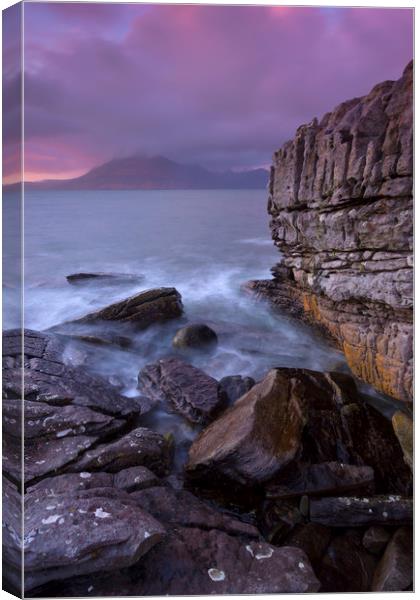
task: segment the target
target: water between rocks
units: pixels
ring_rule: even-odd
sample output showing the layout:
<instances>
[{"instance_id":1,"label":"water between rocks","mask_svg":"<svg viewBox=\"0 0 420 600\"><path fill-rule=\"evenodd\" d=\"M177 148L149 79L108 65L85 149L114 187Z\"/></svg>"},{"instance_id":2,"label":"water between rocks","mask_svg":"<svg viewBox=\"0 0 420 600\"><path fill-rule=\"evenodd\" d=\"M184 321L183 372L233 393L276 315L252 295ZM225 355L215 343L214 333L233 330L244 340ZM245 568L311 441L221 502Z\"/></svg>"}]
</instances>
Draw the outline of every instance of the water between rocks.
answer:
<instances>
[{"instance_id":1,"label":"water between rocks","mask_svg":"<svg viewBox=\"0 0 420 600\"><path fill-rule=\"evenodd\" d=\"M218 347L211 356L191 355L188 360L215 378L240 374L259 379L272 367L286 366L321 370L347 370L343 354L327 344L308 328L284 316L273 313L264 303L257 303L245 295L239 286L249 279L270 278L270 268L281 258L270 237L265 190L210 190L157 191L30 191L25 194L24 213L24 323L27 328L43 330L80 316L144 289L173 285L181 293L186 313L183 319L135 333L119 324L108 325L109 331L131 339L130 350L70 340L67 350L67 359L74 364L83 363L94 372L101 374L128 396L138 395L137 378L139 370L146 364L174 353L171 343L175 331L186 321L202 321L214 328L219 337ZM19 217L15 195L4 196L5 242L3 276L4 285L3 325L4 329L19 326L16 291ZM160 432L173 434L177 442L192 440L196 431L177 416L158 411L148 417L147 423ZM97 281L81 286L69 285L65 276L72 273L98 271L143 275L141 282L112 284ZM83 333L100 336L105 330L89 326ZM184 457L182 451L176 458L179 467Z\"/></svg>"}]
</instances>

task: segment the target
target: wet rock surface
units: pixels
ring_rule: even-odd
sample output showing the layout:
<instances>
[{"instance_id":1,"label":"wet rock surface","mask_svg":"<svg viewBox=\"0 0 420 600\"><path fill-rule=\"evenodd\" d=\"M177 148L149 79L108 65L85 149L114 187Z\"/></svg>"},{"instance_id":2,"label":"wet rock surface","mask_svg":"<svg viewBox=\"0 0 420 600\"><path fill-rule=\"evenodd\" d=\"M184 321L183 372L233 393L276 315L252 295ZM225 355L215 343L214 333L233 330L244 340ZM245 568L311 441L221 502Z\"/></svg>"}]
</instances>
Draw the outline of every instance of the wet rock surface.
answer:
<instances>
[{"instance_id":1,"label":"wet rock surface","mask_svg":"<svg viewBox=\"0 0 420 600\"><path fill-rule=\"evenodd\" d=\"M390 396L408 402L412 401L413 355L412 343L413 275L412 241L413 237L413 201L412 86L413 70L411 62L397 82L386 81L375 86L368 95L342 103L321 119L299 127L295 137L274 154L270 180L268 209L273 240L283 255L283 262L274 268L272 281L251 282L248 287L252 292L271 301L274 306L318 325L332 337L343 350L350 367L357 376Z\"/></svg>"},{"instance_id":2,"label":"wet rock surface","mask_svg":"<svg viewBox=\"0 0 420 600\"><path fill-rule=\"evenodd\" d=\"M140 391L146 396L158 402L163 402L168 404L177 412L193 423L207 423L226 405L226 397L223 390L217 381L199 369L177 358L167 358L143 368L138 377Z\"/></svg>"},{"instance_id":3,"label":"wet rock surface","mask_svg":"<svg viewBox=\"0 0 420 600\"><path fill-rule=\"evenodd\" d=\"M217 334L208 326L204 324L190 324L177 331L173 339L173 346L179 349L189 351L187 350L196 349L204 351L208 351L215 347L218 341Z\"/></svg>"},{"instance_id":4,"label":"wet rock surface","mask_svg":"<svg viewBox=\"0 0 420 600\"><path fill-rule=\"evenodd\" d=\"M121 301L112 304L102 309L89 314L72 322L77 323L90 323L98 321L119 321L125 323L131 323L140 329L146 328L153 324L180 317L183 311L183 307L180 295L175 288L158 288L144 291Z\"/></svg>"},{"instance_id":5,"label":"wet rock surface","mask_svg":"<svg viewBox=\"0 0 420 600\"><path fill-rule=\"evenodd\" d=\"M68 275L66 278L69 283L73 285L86 285L100 281L102 283L119 285L122 283L139 283L143 281L144 277L141 275L126 273L117 273L95 272L81 272Z\"/></svg>"}]
</instances>

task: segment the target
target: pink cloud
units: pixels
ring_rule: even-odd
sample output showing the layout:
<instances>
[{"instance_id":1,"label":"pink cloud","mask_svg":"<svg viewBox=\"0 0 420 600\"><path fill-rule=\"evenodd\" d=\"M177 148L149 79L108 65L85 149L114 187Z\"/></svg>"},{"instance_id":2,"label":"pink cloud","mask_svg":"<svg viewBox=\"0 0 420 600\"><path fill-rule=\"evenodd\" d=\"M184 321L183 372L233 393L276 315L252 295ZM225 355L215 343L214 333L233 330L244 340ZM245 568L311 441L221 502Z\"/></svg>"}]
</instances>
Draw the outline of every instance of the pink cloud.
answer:
<instances>
[{"instance_id":1,"label":"pink cloud","mask_svg":"<svg viewBox=\"0 0 420 600\"><path fill-rule=\"evenodd\" d=\"M366 93L378 81L398 77L412 55L412 14L410 10L370 9L339 9L162 5L113 5L111 10L100 4L80 5L31 4L26 27L26 125L29 153L26 162L29 170L54 173L86 169L96 162L134 152L165 155L186 162L199 162L214 168L235 167L268 163L273 151L292 135L298 125L324 113L342 100ZM51 31L59 32L59 36L49 36Z\"/></svg>"}]
</instances>

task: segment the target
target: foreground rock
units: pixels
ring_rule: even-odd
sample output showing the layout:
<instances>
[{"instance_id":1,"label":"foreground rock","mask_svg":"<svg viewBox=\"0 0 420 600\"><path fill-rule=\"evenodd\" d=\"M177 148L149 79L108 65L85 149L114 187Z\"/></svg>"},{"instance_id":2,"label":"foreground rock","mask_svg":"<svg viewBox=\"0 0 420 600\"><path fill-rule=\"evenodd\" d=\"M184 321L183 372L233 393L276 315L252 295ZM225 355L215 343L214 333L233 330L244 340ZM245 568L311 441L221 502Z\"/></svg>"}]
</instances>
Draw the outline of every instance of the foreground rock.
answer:
<instances>
[{"instance_id":1,"label":"foreground rock","mask_svg":"<svg viewBox=\"0 0 420 600\"><path fill-rule=\"evenodd\" d=\"M389 395L407 402L412 402L413 355L412 340L413 278L412 242L413 234L412 97L412 62L397 82L387 81L375 86L367 96L345 102L323 117L299 128L294 139L273 155L268 206L273 240L284 257L283 263L274 269L273 281L250 283L250 289L278 306L321 326L335 339L344 352L350 367L357 376Z\"/></svg>"},{"instance_id":2,"label":"foreground rock","mask_svg":"<svg viewBox=\"0 0 420 600\"><path fill-rule=\"evenodd\" d=\"M316 488L340 486L337 467L310 467L305 480L299 483L295 470L303 471L303 465L335 462L373 468L376 491L409 494L411 490L411 473L404 461L403 454L389 422L361 399L352 379L346 375L335 373L324 374L307 370L291 369L276 369L269 372L263 381L255 386L198 436L191 446L187 468L189 473L209 479L218 475L246 485L259 484L271 478L273 485L280 484L293 494ZM353 482L347 480L347 486L372 483L372 470L360 471L355 481L356 469L352 475ZM348 476L351 469L345 467Z\"/></svg>"},{"instance_id":3,"label":"foreground rock","mask_svg":"<svg viewBox=\"0 0 420 600\"><path fill-rule=\"evenodd\" d=\"M413 420L407 415L400 411L396 411L392 417L392 424L396 435L399 441L404 454L405 461L412 471L413 469Z\"/></svg>"},{"instance_id":4,"label":"foreground rock","mask_svg":"<svg viewBox=\"0 0 420 600\"><path fill-rule=\"evenodd\" d=\"M271 477L294 459L300 447L301 434L305 423L305 419L299 400L291 391L293 384L285 375L282 370L272 370L261 383L257 384L218 419L200 434L193 443L189 453L188 472L203 471L222 475L243 484L261 482Z\"/></svg>"},{"instance_id":5,"label":"foreground rock","mask_svg":"<svg viewBox=\"0 0 420 600\"><path fill-rule=\"evenodd\" d=\"M179 359L173 358L160 360L156 363L144 367L138 376L139 388L144 395L158 402L164 403L193 423L208 423L224 406L226 402L226 396L217 381L199 369Z\"/></svg>"},{"instance_id":6,"label":"foreground rock","mask_svg":"<svg viewBox=\"0 0 420 600\"><path fill-rule=\"evenodd\" d=\"M56 336L24 329L23 341L20 330L11 330L3 333L3 389L4 405L3 422L5 427L3 441L5 459L4 470L13 481L21 481L21 432L22 412L21 396L25 397L24 411L25 441L25 474L26 482L53 472L57 473L81 457L90 448L100 440L115 434L140 412L140 406L133 400L120 396L110 384L80 368L72 367L64 363L64 346ZM25 351L23 368L24 386L22 391L22 342Z\"/></svg>"},{"instance_id":7,"label":"foreground rock","mask_svg":"<svg viewBox=\"0 0 420 600\"><path fill-rule=\"evenodd\" d=\"M69 284L76 285L90 284L97 282L109 284L133 283L139 283L144 280L144 276L135 274L125 273L88 272L82 272L80 273L76 273L65 276Z\"/></svg>"},{"instance_id":8,"label":"foreground rock","mask_svg":"<svg viewBox=\"0 0 420 600\"><path fill-rule=\"evenodd\" d=\"M375 572L372 588L372 591L403 591L412 589L413 577L413 533L412 528L402 527L395 532Z\"/></svg>"},{"instance_id":9,"label":"foreground rock","mask_svg":"<svg viewBox=\"0 0 420 600\"><path fill-rule=\"evenodd\" d=\"M217 344L218 339L216 333L211 328L204 324L192 324L178 330L173 339L173 346L182 350L198 350L207 351L213 349Z\"/></svg>"},{"instance_id":10,"label":"foreground rock","mask_svg":"<svg viewBox=\"0 0 420 600\"><path fill-rule=\"evenodd\" d=\"M50 495L35 491L26 495L25 510L25 589L30 589L48 581L110 569L116 569L129 566L134 563L164 537L165 529L149 514L139 508L129 495L119 490L116 494L111 494L109 490L99 488L85 491L67 490L65 495Z\"/></svg>"},{"instance_id":11,"label":"foreground rock","mask_svg":"<svg viewBox=\"0 0 420 600\"><path fill-rule=\"evenodd\" d=\"M94 312L72 322L75 323L90 323L102 320L109 321L119 321L133 324L140 329L146 328L152 324L159 323L172 319L180 317L182 314L183 308L180 295L175 288L159 288L145 291L110 305L100 310Z\"/></svg>"}]
</instances>

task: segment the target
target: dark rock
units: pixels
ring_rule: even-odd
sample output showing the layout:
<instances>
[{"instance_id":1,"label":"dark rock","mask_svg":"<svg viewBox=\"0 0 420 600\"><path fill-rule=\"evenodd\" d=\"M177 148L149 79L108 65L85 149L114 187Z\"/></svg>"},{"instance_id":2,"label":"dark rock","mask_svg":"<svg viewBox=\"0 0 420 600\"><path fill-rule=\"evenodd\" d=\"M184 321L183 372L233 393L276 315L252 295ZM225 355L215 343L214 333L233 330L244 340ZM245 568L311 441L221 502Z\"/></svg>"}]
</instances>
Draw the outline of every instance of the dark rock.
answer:
<instances>
[{"instance_id":1,"label":"dark rock","mask_svg":"<svg viewBox=\"0 0 420 600\"><path fill-rule=\"evenodd\" d=\"M311 521L332 527L355 527L373 525L387 525L394 526L410 524L413 518L413 499L390 495L388 496L356 497L331 497L319 499L311 499L310 504L310 517Z\"/></svg>"},{"instance_id":2,"label":"dark rock","mask_svg":"<svg viewBox=\"0 0 420 600\"><path fill-rule=\"evenodd\" d=\"M280 476L276 482L266 486L266 496L270 498L290 498L303 495L326 495L349 492L374 492L374 472L372 467L351 465L334 462L327 462L318 464L298 466L292 473L284 477Z\"/></svg>"},{"instance_id":3,"label":"dark rock","mask_svg":"<svg viewBox=\"0 0 420 600\"><path fill-rule=\"evenodd\" d=\"M97 488L92 490L72 491L68 490L62 495L47 495L43 492L34 491L26 495L25 508L25 534L24 539L25 561L25 587L27 591L48 581L68 578L73 576L105 570L122 568L133 564L163 538L165 530L152 516L139 508L127 494L119 490L117 496L107 493L108 488Z\"/></svg>"},{"instance_id":4,"label":"dark rock","mask_svg":"<svg viewBox=\"0 0 420 600\"><path fill-rule=\"evenodd\" d=\"M244 377L240 375L234 376L227 376L221 379L219 383L221 388L225 393L227 397L229 404L232 404L250 390L255 384L255 380L250 377Z\"/></svg>"},{"instance_id":5,"label":"dark rock","mask_svg":"<svg viewBox=\"0 0 420 600\"><path fill-rule=\"evenodd\" d=\"M321 583L321 592L363 592L370 591L371 584L377 560L363 548L361 541L361 536L360 532L350 531L334 538L331 542L323 558L320 567L316 570Z\"/></svg>"},{"instance_id":6,"label":"dark rock","mask_svg":"<svg viewBox=\"0 0 420 600\"><path fill-rule=\"evenodd\" d=\"M143 329L153 324L180 317L182 314L183 308L180 295L175 288L159 288L145 291L113 304L71 322L78 323L89 323L102 320L107 321L117 321L133 323L139 329Z\"/></svg>"},{"instance_id":7,"label":"dark rock","mask_svg":"<svg viewBox=\"0 0 420 600\"><path fill-rule=\"evenodd\" d=\"M371 526L364 533L362 542L365 549L371 553L376 555L380 555L385 548L391 536L390 532L382 526Z\"/></svg>"},{"instance_id":8,"label":"dark rock","mask_svg":"<svg viewBox=\"0 0 420 600\"><path fill-rule=\"evenodd\" d=\"M296 526L303 522L303 516L297 504L283 500L269 500L264 502L261 508L258 520L259 528L266 540L271 543L278 545L283 545L285 537L292 532Z\"/></svg>"},{"instance_id":9,"label":"dark rock","mask_svg":"<svg viewBox=\"0 0 420 600\"><path fill-rule=\"evenodd\" d=\"M374 579L372 585L372 591L403 591L412 589L413 577L413 533L412 528L406 527L402 527L395 532L387 547L385 552L375 572Z\"/></svg>"},{"instance_id":10,"label":"dark rock","mask_svg":"<svg viewBox=\"0 0 420 600\"><path fill-rule=\"evenodd\" d=\"M176 358L166 358L145 367L140 372L138 378L140 391L148 397L167 404L190 421L194 423L206 423L223 408L226 398L217 381L199 369Z\"/></svg>"},{"instance_id":11,"label":"dark rock","mask_svg":"<svg viewBox=\"0 0 420 600\"><path fill-rule=\"evenodd\" d=\"M283 541L284 545L297 547L304 551L308 557L312 566L316 568L319 564L328 546L331 539L331 532L329 528L313 523L303 523L297 525Z\"/></svg>"},{"instance_id":12,"label":"dark rock","mask_svg":"<svg viewBox=\"0 0 420 600\"><path fill-rule=\"evenodd\" d=\"M67 467L69 471L96 471L103 470L114 473L130 467L139 466L146 466L161 476L167 473L170 465L171 457L171 447L167 440L161 435L141 426L113 442L102 444L87 452L76 462Z\"/></svg>"},{"instance_id":13,"label":"dark rock","mask_svg":"<svg viewBox=\"0 0 420 600\"><path fill-rule=\"evenodd\" d=\"M190 324L178 330L173 339L173 346L182 350L191 350L189 349L207 351L213 349L217 344L218 339L216 333L211 328L204 324Z\"/></svg>"},{"instance_id":14,"label":"dark rock","mask_svg":"<svg viewBox=\"0 0 420 600\"><path fill-rule=\"evenodd\" d=\"M243 484L256 483L269 479L294 459L300 447L301 435L305 422L304 412L301 405L302 400L294 381L289 378L284 370L271 370L262 382L256 385L196 438L190 449L187 470L198 475L206 473L206 477L217 474Z\"/></svg>"},{"instance_id":15,"label":"dark rock","mask_svg":"<svg viewBox=\"0 0 420 600\"><path fill-rule=\"evenodd\" d=\"M319 583L306 556L300 549L290 547L278 548L259 542L242 540L218 530L206 531L202 529L180 527L168 534L164 541L156 546L142 558L137 565L116 574L73 579L48 588L48 595L41 589L37 595L88 596L114 596L193 595L287 593L314 592L319 589Z\"/></svg>"},{"instance_id":16,"label":"dark rock","mask_svg":"<svg viewBox=\"0 0 420 600\"><path fill-rule=\"evenodd\" d=\"M108 285L112 284L131 283L139 283L144 280L144 276L140 275L125 273L115 273L93 272L87 273L86 271L81 273L77 273L66 276L67 281L71 284L76 285L90 284L98 281L101 283L105 283Z\"/></svg>"},{"instance_id":17,"label":"dark rock","mask_svg":"<svg viewBox=\"0 0 420 600\"><path fill-rule=\"evenodd\" d=\"M251 538L259 538L259 531L252 525L242 521L227 512L217 510L209 504L199 499L186 490L176 490L170 487L154 487L133 493L130 497L135 498L141 508L149 512L159 521L172 526L196 527L206 529L217 529L233 535L247 536Z\"/></svg>"}]
</instances>

